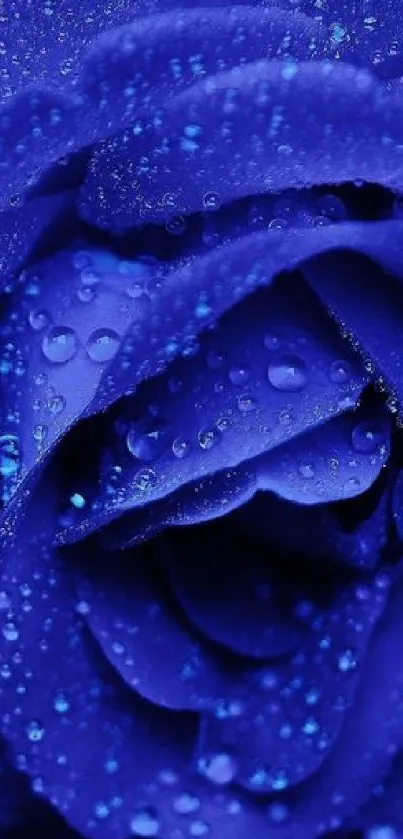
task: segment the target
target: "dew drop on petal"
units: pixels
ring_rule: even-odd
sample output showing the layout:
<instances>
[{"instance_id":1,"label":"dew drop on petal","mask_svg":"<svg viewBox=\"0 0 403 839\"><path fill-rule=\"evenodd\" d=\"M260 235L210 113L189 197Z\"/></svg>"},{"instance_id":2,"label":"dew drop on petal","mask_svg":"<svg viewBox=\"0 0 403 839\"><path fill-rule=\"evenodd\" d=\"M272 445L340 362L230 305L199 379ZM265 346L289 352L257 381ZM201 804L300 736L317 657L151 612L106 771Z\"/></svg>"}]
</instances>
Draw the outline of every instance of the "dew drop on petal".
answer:
<instances>
[{"instance_id":1,"label":"dew drop on petal","mask_svg":"<svg viewBox=\"0 0 403 839\"><path fill-rule=\"evenodd\" d=\"M329 377L331 381L337 384L343 384L349 381L351 377L351 367L349 363L343 360L335 360L330 366L329 373Z\"/></svg>"},{"instance_id":2,"label":"dew drop on petal","mask_svg":"<svg viewBox=\"0 0 403 839\"><path fill-rule=\"evenodd\" d=\"M224 785L230 783L234 778L237 772L237 763L233 757L227 753L217 753L209 758L201 760L200 767L202 772L209 780L218 785Z\"/></svg>"},{"instance_id":3,"label":"dew drop on petal","mask_svg":"<svg viewBox=\"0 0 403 839\"><path fill-rule=\"evenodd\" d=\"M95 362L101 363L110 361L116 354L119 348L120 340L118 333L111 329L103 327L96 330L89 336L86 346L86 350L90 359Z\"/></svg>"},{"instance_id":4,"label":"dew drop on petal","mask_svg":"<svg viewBox=\"0 0 403 839\"><path fill-rule=\"evenodd\" d=\"M189 453L191 447L189 441L181 438L175 438L172 444L172 449L174 456L178 458L178 459L182 459L186 457Z\"/></svg>"},{"instance_id":5,"label":"dew drop on petal","mask_svg":"<svg viewBox=\"0 0 403 839\"><path fill-rule=\"evenodd\" d=\"M54 708L57 712L62 714L66 713L69 709L69 703L65 695L62 691L58 691L54 698Z\"/></svg>"},{"instance_id":6,"label":"dew drop on petal","mask_svg":"<svg viewBox=\"0 0 403 839\"><path fill-rule=\"evenodd\" d=\"M157 479L156 473L151 469L143 469L136 474L133 481L134 487L142 492L146 492L153 488L156 485Z\"/></svg>"},{"instance_id":7,"label":"dew drop on petal","mask_svg":"<svg viewBox=\"0 0 403 839\"><path fill-rule=\"evenodd\" d=\"M352 649L348 648L341 653L338 658L337 665L338 663L338 668L341 672L346 673L351 671L355 669L357 665L356 657Z\"/></svg>"},{"instance_id":8,"label":"dew drop on petal","mask_svg":"<svg viewBox=\"0 0 403 839\"><path fill-rule=\"evenodd\" d=\"M134 457L141 461L145 462L152 461L158 458L166 448L168 443L165 424L157 420L154 422L140 422L129 429L126 438L126 444L129 451Z\"/></svg>"},{"instance_id":9,"label":"dew drop on petal","mask_svg":"<svg viewBox=\"0 0 403 839\"><path fill-rule=\"evenodd\" d=\"M305 388L308 379L306 366L302 359L292 355L284 355L274 361L269 365L268 372L268 381L276 390L288 392L298 392Z\"/></svg>"},{"instance_id":10,"label":"dew drop on petal","mask_svg":"<svg viewBox=\"0 0 403 839\"><path fill-rule=\"evenodd\" d=\"M64 326L58 326L51 329L44 337L42 343L42 351L46 359L52 363L60 364L65 363L72 359L78 350L78 340L75 332L72 328Z\"/></svg>"},{"instance_id":11,"label":"dew drop on petal","mask_svg":"<svg viewBox=\"0 0 403 839\"><path fill-rule=\"evenodd\" d=\"M31 742L40 742L43 738L45 731L43 725L37 720L32 720L27 723L25 730L27 737Z\"/></svg>"},{"instance_id":12,"label":"dew drop on petal","mask_svg":"<svg viewBox=\"0 0 403 839\"><path fill-rule=\"evenodd\" d=\"M145 807L138 810L131 819L130 827L135 836L146 837L155 837L159 831L160 825L157 813L152 807Z\"/></svg>"},{"instance_id":13,"label":"dew drop on petal","mask_svg":"<svg viewBox=\"0 0 403 839\"><path fill-rule=\"evenodd\" d=\"M77 297L81 303L89 303L93 301L96 295L95 289L91 286L82 286L77 291Z\"/></svg>"},{"instance_id":14,"label":"dew drop on petal","mask_svg":"<svg viewBox=\"0 0 403 839\"><path fill-rule=\"evenodd\" d=\"M230 369L228 375L231 383L237 386L240 386L246 383L249 379L251 374L249 368L243 365L233 365Z\"/></svg>"},{"instance_id":15,"label":"dew drop on petal","mask_svg":"<svg viewBox=\"0 0 403 839\"><path fill-rule=\"evenodd\" d=\"M355 451L362 453L369 454L375 451L376 449L385 439L382 426L366 422L356 425L352 432L352 444Z\"/></svg>"},{"instance_id":16,"label":"dew drop on petal","mask_svg":"<svg viewBox=\"0 0 403 839\"><path fill-rule=\"evenodd\" d=\"M204 430L200 431L198 435L198 442L200 447L204 450L208 450L213 448L218 443L220 439L220 435L219 431L215 428L211 428Z\"/></svg>"},{"instance_id":17,"label":"dew drop on petal","mask_svg":"<svg viewBox=\"0 0 403 839\"><path fill-rule=\"evenodd\" d=\"M0 475L4 478L9 478L13 476L18 472L20 465L20 456L19 439L16 435L10 434L4 434L0 436Z\"/></svg>"},{"instance_id":18,"label":"dew drop on petal","mask_svg":"<svg viewBox=\"0 0 403 839\"><path fill-rule=\"evenodd\" d=\"M208 211L213 211L218 209L220 205L221 201L219 193L214 191L208 191L203 196L203 207Z\"/></svg>"},{"instance_id":19,"label":"dew drop on petal","mask_svg":"<svg viewBox=\"0 0 403 839\"><path fill-rule=\"evenodd\" d=\"M173 808L175 812L182 815L186 815L194 812L198 810L200 806L200 800L194 795L188 792L183 792L175 798L173 802Z\"/></svg>"},{"instance_id":20,"label":"dew drop on petal","mask_svg":"<svg viewBox=\"0 0 403 839\"><path fill-rule=\"evenodd\" d=\"M31 311L29 315L29 323L33 330L38 331L45 329L49 325L50 321L50 317L49 313L44 310L36 309Z\"/></svg>"}]
</instances>

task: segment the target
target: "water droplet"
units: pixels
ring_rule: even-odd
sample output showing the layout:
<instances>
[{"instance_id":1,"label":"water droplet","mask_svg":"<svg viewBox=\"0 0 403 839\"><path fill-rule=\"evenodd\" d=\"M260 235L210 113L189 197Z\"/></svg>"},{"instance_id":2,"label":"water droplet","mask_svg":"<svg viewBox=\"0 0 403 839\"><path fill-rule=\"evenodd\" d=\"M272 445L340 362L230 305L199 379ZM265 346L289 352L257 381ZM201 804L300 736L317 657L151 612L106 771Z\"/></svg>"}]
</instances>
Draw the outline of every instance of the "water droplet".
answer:
<instances>
[{"instance_id":1,"label":"water droplet","mask_svg":"<svg viewBox=\"0 0 403 839\"><path fill-rule=\"evenodd\" d=\"M167 434L165 423L160 420L147 420L136 423L128 432L126 438L126 444L130 453L139 460L146 462L152 461L158 458L166 448L168 443Z\"/></svg>"},{"instance_id":2,"label":"water droplet","mask_svg":"<svg viewBox=\"0 0 403 839\"><path fill-rule=\"evenodd\" d=\"M266 333L264 337L264 343L265 347L269 350L278 350L280 346L280 338L276 335L272 333Z\"/></svg>"},{"instance_id":3,"label":"water droplet","mask_svg":"<svg viewBox=\"0 0 403 839\"><path fill-rule=\"evenodd\" d=\"M227 753L218 753L207 759L203 759L200 763L200 768L202 772L209 780L218 785L225 785L231 782L234 778L238 769L237 763L233 757Z\"/></svg>"},{"instance_id":4,"label":"water droplet","mask_svg":"<svg viewBox=\"0 0 403 839\"><path fill-rule=\"evenodd\" d=\"M335 195L329 194L321 197L318 201L317 205L319 213L334 222L340 221L346 218L347 215L346 208L342 200Z\"/></svg>"},{"instance_id":5,"label":"water droplet","mask_svg":"<svg viewBox=\"0 0 403 839\"><path fill-rule=\"evenodd\" d=\"M69 703L65 695L62 691L58 691L54 699L54 708L57 712L62 714L66 713L69 709Z\"/></svg>"},{"instance_id":6,"label":"water droplet","mask_svg":"<svg viewBox=\"0 0 403 839\"><path fill-rule=\"evenodd\" d=\"M354 493L355 493L360 490L361 486L361 481L359 477L353 476L346 481L344 485L344 489L347 494Z\"/></svg>"},{"instance_id":7,"label":"water droplet","mask_svg":"<svg viewBox=\"0 0 403 839\"><path fill-rule=\"evenodd\" d=\"M171 393L175 395L179 393L183 390L184 384L183 380L177 376L173 376L168 379L167 384L168 389Z\"/></svg>"},{"instance_id":8,"label":"water droplet","mask_svg":"<svg viewBox=\"0 0 403 839\"><path fill-rule=\"evenodd\" d=\"M192 794L187 792L182 792L178 797L174 799L173 808L175 812L182 815L186 815L195 812L200 806L200 800L196 796Z\"/></svg>"},{"instance_id":9,"label":"water droplet","mask_svg":"<svg viewBox=\"0 0 403 839\"><path fill-rule=\"evenodd\" d=\"M166 225L166 229L168 233L175 236L179 236L184 232L186 228L186 224L185 219L181 216L176 216L167 220Z\"/></svg>"},{"instance_id":10,"label":"water droplet","mask_svg":"<svg viewBox=\"0 0 403 839\"><path fill-rule=\"evenodd\" d=\"M289 811L286 805L279 803L274 802L269 805L268 812L269 817L273 822L277 823L281 823L287 820L289 815Z\"/></svg>"},{"instance_id":11,"label":"water droplet","mask_svg":"<svg viewBox=\"0 0 403 839\"><path fill-rule=\"evenodd\" d=\"M315 477L315 467L313 463L307 462L303 462L299 465L298 470L301 476L306 479L311 479Z\"/></svg>"},{"instance_id":12,"label":"water droplet","mask_svg":"<svg viewBox=\"0 0 403 839\"><path fill-rule=\"evenodd\" d=\"M50 317L49 313L44 310L36 309L31 311L29 315L29 324L35 331L39 331L45 328L49 325L50 321Z\"/></svg>"},{"instance_id":13,"label":"water droplet","mask_svg":"<svg viewBox=\"0 0 403 839\"><path fill-rule=\"evenodd\" d=\"M329 373L329 377L331 381L338 384L342 384L348 382L351 378L351 366L348 361L340 360L335 360L330 366Z\"/></svg>"},{"instance_id":14,"label":"water droplet","mask_svg":"<svg viewBox=\"0 0 403 839\"><path fill-rule=\"evenodd\" d=\"M190 451L191 446L189 441L180 438L176 438L172 444L172 449L173 453L178 459L182 459L188 455Z\"/></svg>"},{"instance_id":15,"label":"water droplet","mask_svg":"<svg viewBox=\"0 0 403 839\"><path fill-rule=\"evenodd\" d=\"M43 738L45 731L43 725L37 720L31 720L26 726L25 730L28 739L32 742L40 742Z\"/></svg>"},{"instance_id":16,"label":"water droplet","mask_svg":"<svg viewBox=\"0 0 403 839\"><path fill-rule=\"evenodd\" d=\"M284 426L288 426L288 425L292 424L294 418L291 410L285 408L279 413L278 418L279 423Z\"/></svg>"},{"instance_id":17,"label":"water droplet","mask_svg":"<svg viewBox=\"0 0 403 839\"><path fill-rule=\"evenodd\" d=\"M153 488L156 485L157 479L156 473L151 469L145 469L138 472L135 476L133 482L134 487L138 489L142 492L146 492Z\"/></svg>"},{"instance_id":18,"label":"water droplet","mask_svg":"<svg viewBox=\"0 0 403 839\"><path fill-rule=\"evenodd\" d=\"M280 791L287 789L289 785L289 778L284 770L277 770L273 775L271 785L273 790Z\"/></svg>"},{"instance_id":19,"label":"water droplet","mask_svg":"<svg viewBox=\"0 0 403 839\"><path fill-rule=\"evenodd\" d=\"M344 673L349 672L355 669L357 665L356 657L352 649L348 648L341 653L338 658L338 669Z\"/></svg>"},{"instance_id":20,"label":"water droplet","mask_svg":"<svg viewBox=\"0 0 403 839\"><path fill-rule=\"evenodd\" d=\"M97 802L94 807L94 811L96 818L101 819L101 820L105 819L110 815L110 811L109 808L105 802Z\"/></svg>"},{"instance_id":21,"label":"water droplet","mask_svg":"<svg viewBox=\"0 0 403 839\"><path fill-rule=\"evenodd\" d=\"M53 327L43 339L42 344L42 351L46 359L53 363L65 363L72 359L78 350L78 342L76 334L70 327L60 326L58 327Z\"/></svg>"},{"instance_id":22,"label":"water droplet","mask_svg":"<svg viewBox=\"0 0 403 839\"><path fill-rule=\"evenodd\" d=\"M198 435L198 441L199 445L203 450L207 450L211 449L219 442L220 438L220 434L217 428L211 428L204 430L200 431Z\"/></svg>"},{"instance_id":23,"label":"water droplet","mask_svg":"<svg viewBox=\"0 0 403 839\"><path fill-rule=\"evenodd\" d=\"M221 201L219 193L214 191L208 191L203 196L203 207L208 211L213 211L218 209L221 203Z\"/></svg>"},{"instance_id":24,"label":"water droplet","mask_svg":"<svg viewBox=\"0 0 403 839\"><path fill-rule=\"evenodd\" d=\"M86 500L85 497L80 493L76 492L71 495L69 500L72 505L76 509L80 510L84 508L86 504Z\"/></svg>"},{"instance_id":25,"label":"water droplet","mask_svg":"<svg viewBox=\"0 0 403 839\"><path fill-rule=\"evenodd\" d=\"M9 478L15 475L18 471L20 467L20 458L19 439L16 435L8 434L0 435L0 475L4 478Z\"/></svg>"},{"instance_id":26,"label":"water droplet","mask_svg":"<svg viewBox=\"0 0 403 839\"><path fill-rule=\"evenodd\" d=\"M52 414L57 415L61 413L66 407L66 402L65 398L61 395L56 395L51 397L47 404L48 409Z\"/></svg>"},{"instance_id":27,"label":"water droplet","mask_svg":"<svg viewBox=\"0 0 403 839\"><path fill-rule=\"evenodd\" d=\"M11 642L18 640L19 636L19 632L15 623L11 621L7 621L4 625L2 629L2 634L6 641Z\"/></svg>"},{"instance_id":28,"label":"water droplet","mask_svg":"<svg viewBox=\"0 0 403 839\"><path fill-rule=\"evenodd\" d=\"M129 285L126 291L127 296L132 299L136 299L142 296L145 292L145 284L136 281Z\"/></svg>"},{"instance_id":29,"label":"water droplet","mask_svg":"<svg viewBox=\"0 0 403 839\"><path fill-rule=\"evenodd\" d=\"M280 391L291 392L297 392L302 390L307 384L307 371L305 363L297 356L289 355L284 355L269 365L268 372L268 379L271 385L276 389Z\"/></svg>"},{"instance_id":30,"label":"water droplet","mask_svg":"<svg viewBox=\"0 0 403 839\"><path fill-rule=\"evenodd\" d=\"M93 301L96 295L95 289L91 286L81 286L77 291L77 297L81 303L89 303Z\"/></svg>"},{"instance_id":31,"label":"water droplet","mask_svg":"<svg viewBox=\"0 0 403 839\"><path fill-rule=\"evenodd\" d=\"M385 441L385 437L383 428L380 424L376 424L368 422L364 422L357 425L352 432L352 443L353 447L357 452L369 454L373 452Z\"/></svg>"},{"instance_id":32,"label":"water droplet","mask_svg":"<svg viewBox=\"0 0 403 839\"><path fill-rule=\"evenodd\" d=\"M190 825L189 829L189 833L191 837L202 837L208 834L210 829L207 823L201 820L194 820Z\"/></svg>"},{"instance_id":33,"label":"water droplet","mask_svg":"<svg viewBox=\"0 0 403 839\"><path fill-rule=\"evenodd\" d=\"M224 354L214 350L210 350L207 355L206 360L207 365L210 369L214 371L222 369L225 365L226 359Z\"/></svg>"},{"instance_id":34,"label":"water droplet","mask_svg":"<svg viewBox=\"0 0 403 839\"><path fill-rule=\"evenodd\" d=\"M243 413L249 413L255 410L257 405L256 401L252 395L248 394L243 394L238 398L237 403L238 409Z\"/></svg>"},{"instance_id":35,"label":"water droplet","mask_svg":"<svg viewBox=\"0 0 403 839\"><path fill-rule=\"evenodd\" d=\"M89 357L92 361L100 363L110 361L117 353L120 343L120 337L117 332L111 329L103 327L96 330L90 335L86 345L86 350Z\"/></svg>"},{"instance_id":36,"label":"water droplet","mask_svg":"<svg viewBox=\"0 0 403 839\"><path fill-rule=\"evenodd\" d=\"M145 808L138 809L131 820L130 827L134 834L141 837L153 837L157 835L160 825L157 813L155 809L150 807L143 807Z\"/></svg>"},{"instance_id":37,"label":"water droplet","mask_svg":"<svg viewBox=\"0 0 403 839\"><path fill-rule=\"evenodd\" d=\"M249 380L250 376L250 372L249 368L243 365L233 365L230 369L228 375L231 383L237 386L240 386L244 384Z\"/></svg>"},{"instance_id":38,"label":"water droplet","mask_svg":"<svg viewBox=\"0 0 403 839\"><path fill-rule=\"evenodd\" d=\"M96 286L100 281L100 275L87 266L81 270L80 275L80 281L83 286L90 287Z\"/></svg>"},{"instance_id":39,"label":"water droplet","mask_svg":"<svg viewBox=\"0 0 403 839\"><path fill-rule=\"evenodd\" d=\"M371 827L365 834L365 839L399 839L399 835L394 828L390 825L384 824Z\"/></svg>"}]
</instances>

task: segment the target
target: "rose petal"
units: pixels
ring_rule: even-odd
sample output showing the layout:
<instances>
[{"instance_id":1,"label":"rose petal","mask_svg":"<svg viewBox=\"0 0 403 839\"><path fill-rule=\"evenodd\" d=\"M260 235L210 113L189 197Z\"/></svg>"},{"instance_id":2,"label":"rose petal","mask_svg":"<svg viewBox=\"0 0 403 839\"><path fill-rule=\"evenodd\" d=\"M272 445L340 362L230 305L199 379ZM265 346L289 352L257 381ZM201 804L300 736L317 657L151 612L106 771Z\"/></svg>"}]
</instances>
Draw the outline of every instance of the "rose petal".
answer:
<instances>
[{"instance_id":1,"label":"rose petal","mask_svg":"<svg viewBox=\"0 0 403 839\"><path fill-rule=\"evenodd\" d=\"M240 839L249 827L259 839L265 833L267 822L264 812L244 806L242 799L233 807L233 795L218 793L213 784L193 774L191 756L196 720L194 715L157 709L128 693L94 648L80 612L85 610L73 594L71 570L49 548L54 520L57 486L48 478L28 504L25 520L11 544L6 541L2 558L1 590L9 597L10 606L2 615L3 661L9 665L11 674L3 685L1 727L15 754L19 755L20 768L30 776L35 791L49 799L64 817L85 836L103 839L120 839L147 828L149 835L166 834L179 829L197 830L201 823L209 823L212 839L229 835ZM191 808L186 805L190 797L196 802Z\"/></svg>"},{"instance_id":2,"label":"rose petal","mask_svg":"<svg viewBox=\"0 0 403 839\"><path fill-rule=\"evenodd\" d=\"M274 558L270 561L264 549L249 548L242 542L233 545L229 533L224 530L217 540L217 531L202 529L192 544L191 551L181 533L177 539L163 541L161 548L175 594L192 623L208 638L241 655L255 659L275 658L292 652L303 642L306 629L296 614L297 595L288 580L284 580Z\"/></svg>"},{"instance_id":3,"label":"rose petal","mask_svg":"<svg viewBox=\"0 0 403 839\"><path fill-rule=\"evenodd\" d=\"M213 190L219 193L224 204L247 195L324 183L341 183L358 178L384 184L400 183L403 163L403 114L400 99L384 96L375 79L367 72L342 63L260 61L203 79L175 97L158 114L157 125L146 123L135 137L124 137L95 158L80 196L79 207L83 217L100 226L129 225L144 222L165 222L166 218L202 210L204 196ZM166 195L173 209L167 211Z\"/></svg>"},{"instance_id":4,"label":"rose petal","mask_svg":"<svg viewBox=\"0 0 403 839\"><path fill-rule=\"evenodd\" d=\"M0 113L2 132L2 159L0 165L0 182L3 198L26 188L27 182L37 179L44 170L61 157L104 138L127 126L132 126L133 120L148 112L150 93L155 105L163 103L175 91L188 85L201 73L217 73L223 60L223 44L229 44L228 59L224 66L231 66L245 58L266 56L272 36L274 50L287 55L296 44L296 55L310 55L315 49L315 39L321 40L317 24L302 16L277 10L248 7L231 9L214 9L172 10L163 15L145 17L116 31L108 32L89 46L99 33L132 17L125 1L110 20L102 4L99 12L92 6L89 14L71 14L63 7L68 20L61 24L59 14L43 30L34 23L33 30L36 34L35 57L30 49L21 69L37 77L38 81L5 100ZM173 41L176 45L175 57L187 65L187 71L180 79L171 61ZM158 10L159 0L135 12ZM18 87L20 74L13 69L11 83ZM43 50L38 49L38 42L43 44Z\"/></svg>"},{"instance_id":5,"label":"rose petal","mask_svg":"<svg viewBox=\"0 0 403 839\"><path fill-rule=\"evenodd\" d=\"M342 344L329 329L329 322L299 278L284 278L268 290L255 294L232 310L216 327L213 333L204 335L196 355L190 345L191 357L174 362L165 375L145 385L143 390L118 412L113 431L108 427L103 446L108 465L97 479L101 483L92 496L91 528L133 507L150 503L203 476L234 467L270 450L341 413L354 405L366 381L351 354L346 355ZM284 483L284 461L279 459L270 475L265 475L263 461L259 470L259 486L272 488L291 498L313 503L318 499L318 486L324 482L324 474L318 475L318 482L303 481L292 449L291 456L296 464L295 477ZM110 479L110 465L120 470L114 492ZM75 527L83 534L87 517L85 512ZM340 476L335 475L334 490L338 498ZM335 448L345 445L338 438L334 443ZM328 475L329 469L326 463L320 471ZM305 496L301 496L301 485L306 486ZM198 307L204 311L204 302L202 298ZM324 445L328 448L331 442L326 439Z\"/></svg>"},{"instance_id":6,"label":"rose petal","mask_svg":"<svg viewBox=\"0 0 403 839\"><path fill-rule=\"evenodd\" d=\"M360 671L373 628L384 608L386 596L376 583L367 585L354 584L337 596L329 609L317 609L316 604L302 600L298 607L305 612L311 636L294 657L283 664L271 666L266 673L257 674L256 680L261 686L249 691L249 701L235 713L220 717L207 714L203 717L200 744L200 760L209 759L210 755L226 753L232 755L238 766L235 782L259 793L284 791L316 771L326 758L331 760L331 751L343 727L346 711L352 703L360 676Z\"/></svg>"},{"instance_id":7,"label":"rose petal","mask_svg":"<svg viewBox=\"0 0 403 839\"><path fill-rule=\"evenodd\" d=\"M388 390L391 413L398 413L400 409L400 402L403 398L403 368L400 356L396 349L396 336L401 333L403 312L403 289L399 281L392 277L386 276L381 267L356 254L339 253L330 260L324 256L308 263L302 271L320 298L329 309L339 325L340 330L347 336L362 355L366 367L381 388Z\"/></svg>"},{"instance_id":8,"label":"rose petal","mask_svg":"<svg viewBox=\"0 0 403 839\"><path fill-rule=\"evenodd\" d=\"M59 224L66 218L73 205L74 196L73 192L65 192L61 194L30 199L25 202L18 198L13 199L17 206L13 206L0 214L1 236L0 259L0 270L2 277L2 286L6 285L6 291L10 282L10 276L24 262L45 232L54 225Z\"/></svg>"},{"instance_id":9,"label":"rose petal","mask_svg":"<svg viewBox=\"0 0 403 839\"><path fill-rule=\"evenodd\" d=\"M144 541L170 525L182 526L201 522L227 514L246 502L260 489L270 490L299 504L310 504L352 498L366 491L377 478L389 457L389 422L382 411L377 415L362 408L357 412L338 418L311 432L291 440L285 445L243 463L239 467L225 470L193 482L154 503L150 486L150 498L132 512L117 518L96 509L85 518L78 516L61 521L63 529L58 532L56 540L62 543L81 539L89 532L111 522L100 535L101 544L107 548L128 547ZM357 459L357 450L353 445L363 428L367 430L375 420L375 428L380 429L383 442L366 452L361 451ZM368 415L371 419L368 426Z\"/></svg>"},{"instance_id":10,"label":"rose petal","mask_svg":"<svg viewBox=\"0 0 403 839\"><path fill-rule=\"evenodd\" d=\"M33 470L37 471L57 442L90 405L105 369L118 348L124 330L144 308L144 303L127 296L128 283L140 274L147 276L148 266L135 263L127 264L129 275L118 272L125 263L102 251L87 252L76 249L60 253L28 269L20 276L18 286L10 300L10 307L1 327L1 362L3 377L1 456L1 474L6 480L5 496L9 496Z\"/></svg>"},{"instance_id":11,"label":"rose petal","mask_svg":"<svg viewBox=\"0 0 403 839\"><path fill-rule=\"evenodd\" d=\"M352 565L361 568L371 569L379 563L382 550L386 545L389 534L390 520L390 485L384 491L380 490L374 507L369 514L365 506L363 515L352 530L346 530L343 525L342 514L344 507L321 505L309 507L292 504L272 494L259 492L254 499L252 504L241 506L237 512L236 519L242 530L253 532L255 538L263 540L267 546L272 546L307 557ZM361 507L363 498L360 494L359 501Z\"/></svg>"},{"instance_id":12,"label":"rose petal","mask_svg":"<svg viewBox=\"0 0 403 839\"><path fill-rule=\"evenodd\" d=\"M110 554L104 555L98 548L84 563L81 556L73 557L77 594L85 612L85 619L103 651L115 669L129 686L152 703L169 708L202 710L213 707L221 696L222 701L236 691L240 677L230 673L224 661L217 660L212 650L195 636L174 600L152 556L145 552L118 556L112 564Z\"/></svg>"}]
</instances>

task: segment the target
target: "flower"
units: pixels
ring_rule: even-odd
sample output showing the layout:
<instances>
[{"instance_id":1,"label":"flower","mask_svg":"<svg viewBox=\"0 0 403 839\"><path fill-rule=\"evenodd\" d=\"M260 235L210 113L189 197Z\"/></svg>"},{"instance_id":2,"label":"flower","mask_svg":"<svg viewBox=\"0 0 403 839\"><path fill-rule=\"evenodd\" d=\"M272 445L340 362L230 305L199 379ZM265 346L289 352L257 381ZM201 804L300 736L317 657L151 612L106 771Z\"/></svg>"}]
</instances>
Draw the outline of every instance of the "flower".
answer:
<instances>
[{"instance_id":1,"label":"flower","mask_svg":"<svg viewBox=\"0 0 403 839\"><path fill-rule=\"evenodd\" d=\"M0 473L2 477L0 716L6 794L0 798L1 825L42 798L84 837L228 838L319 839L329 831L359 827L369 839L394 839L401 829L403 671L401 665L402 584L401 441L402 358L399 341L402 320L401 189L403 118L398 9L391 4L285 2L230 6L221 0L203 5L120 0L115 9L101 0L48 0L23 4L16 0L2 12L7 34L0 115L1 272L2 276Z\"/></svg>"}]
</instances>

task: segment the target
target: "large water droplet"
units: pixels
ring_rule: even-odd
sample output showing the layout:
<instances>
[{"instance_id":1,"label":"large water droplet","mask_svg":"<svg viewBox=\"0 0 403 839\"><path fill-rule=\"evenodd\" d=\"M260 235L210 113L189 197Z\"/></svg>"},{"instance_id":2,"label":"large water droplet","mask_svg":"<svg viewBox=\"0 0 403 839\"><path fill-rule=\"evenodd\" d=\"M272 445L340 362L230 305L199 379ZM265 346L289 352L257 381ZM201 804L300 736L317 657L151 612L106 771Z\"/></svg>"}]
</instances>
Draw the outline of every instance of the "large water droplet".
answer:
<instances>
[{"instance_id":1,"label":"large water droplet","mask_svg":"<svg viewBox=\"0 0 403 839\"><path fill-rule=\"evenodd\" d=\"M307 383L307 371L305 363L299 357L292 355L284 355L270 363L268 370L268 380L273 387L278 390L288 392L297 392L303 390Z\"/></svg>"},{"instance_id":2,"label":"large water droplet","mask_svg":"<svg viewBox=\"0 0 403 839\"><path fill-rule=\"evenodd\" d=\"M352 444L354 449L358 452L368 454L372 453L384 442L385 438L384 432L382 426L374 423L364 422L357 425L352 432Z\"/></svg>"},{"instance_id":3,"label":"large water droplet","mask_svg":"<svg viewBox=\"0 0 403 839\"><path fill-rule=\"evenodd\" d=\"M3 478L10 478L18 472L20 465L20 460L19 439L16 435L10 434L5 434L0 436L0 473Z\"/></svg>"},{"instance_id":4,"label":"large water droplet","mask_svg":"<svg viewBox=\"0 0 403 839\"><path fill-rule=\"evenodd\" d=\"M129 451L136 458L144 462L152 461L158 458L166 448L168 443L167 434L165 423L160 420L147 420L136 423L128 432L126 438L126 444Z\"/></svg>"},{"instance_id":5,"label":"large water droplet","mask_svg":"<svg viewBox=\"0 0 403 839\"><path fill-rule=\"evenodd\" d=\"M134 815L131 821L130 826L131 829L136 836L147 837L153 837L157 835L160 825L157 813L155 809L150 807L145 807L138 810Z\"/></svg>"},{"instance_id":6,"label":"large water droplet","mask_svg":"<svg viewBox=\"0 0 403 839\"><path fill-rule=\"evenodd\" d=\"M76 333L72 328L64 326L58 326L52 328L43 339L42 344L42 351L47 360L53 363L65 363L72 359L78 350L78 341Z\"/></svg>"},{"instance_id":7,"label":"large water droplet","mask_svg":"<svg viewBox=\"0 0 403 839\"><path fill-rule=\"evenodd\" d=\"M109 361L116 355L120 342L120 338L117 332L108 328L104 327L96 330L90 335L86 345L86 350L90 359L95 362L101 363Z\"/></svg>"}]
</instances>

